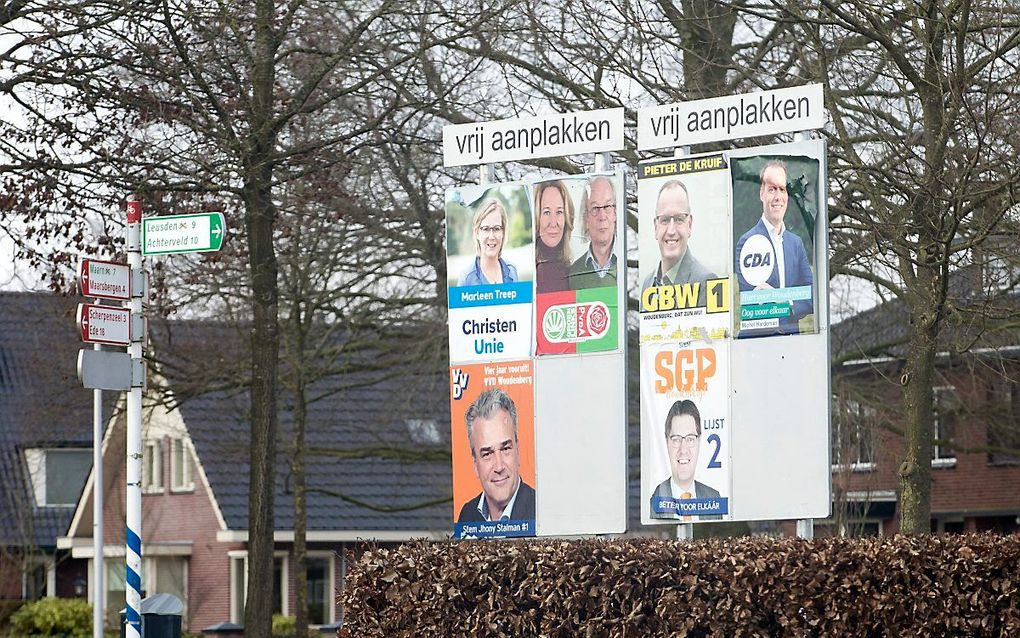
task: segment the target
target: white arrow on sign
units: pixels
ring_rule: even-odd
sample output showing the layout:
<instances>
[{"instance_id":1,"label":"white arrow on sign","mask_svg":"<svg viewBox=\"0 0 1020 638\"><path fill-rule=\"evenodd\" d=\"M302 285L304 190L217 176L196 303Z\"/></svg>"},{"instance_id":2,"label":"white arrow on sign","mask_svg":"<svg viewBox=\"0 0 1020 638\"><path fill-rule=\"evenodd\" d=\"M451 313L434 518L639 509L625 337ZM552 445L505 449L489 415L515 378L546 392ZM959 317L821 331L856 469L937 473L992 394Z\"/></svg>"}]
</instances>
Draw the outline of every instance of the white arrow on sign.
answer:
<instances>
[{"instance_id":1,"label":"white arrow on sign","mask_svg":"<svg viewBox=\"0 0 1020 638\"><path fill-rule=\"evenodd\" d=\"M130 344L131 338L131 313L130 309L125 308L88 304L78 304L77 321L83 342L126 346Z\"/></svg>"},{"instance_id":2,"label":"white arrow on sign","mask_svg":"<svg viewBox=\"0 0 1020 638\"><path fill-rule=\"evenodd\" d=\"M80 286L82 294L88 297L121 300L129 300L131 295L130 284L130 269L128 265L119 263L85 259L80 263L79 274Z\"/></svg>"}]
</instances>

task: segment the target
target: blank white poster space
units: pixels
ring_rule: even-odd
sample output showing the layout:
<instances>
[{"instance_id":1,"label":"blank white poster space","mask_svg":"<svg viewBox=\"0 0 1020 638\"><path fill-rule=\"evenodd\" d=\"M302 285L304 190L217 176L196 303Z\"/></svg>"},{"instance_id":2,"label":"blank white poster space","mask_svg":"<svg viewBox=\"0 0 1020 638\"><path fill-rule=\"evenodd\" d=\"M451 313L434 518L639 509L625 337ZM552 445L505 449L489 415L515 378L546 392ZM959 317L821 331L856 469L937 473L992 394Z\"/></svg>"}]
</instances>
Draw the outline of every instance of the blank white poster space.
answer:
<instances>
[{"instance_id":1,"label":"blank white poster space","mask_svg":"<svg viewBox=\"0 0 1020 638\"><path fill-rule=\"evenodd\" d=\"M735 340L731 346L732 396L732 512L734 520L826 518L830 511L830 464L828 407L830 399L827 335L823 333Z\"/></svg>"},{"instance_id":2,"label":"blank white poster space","mask_svg":"<svg viewBox=\"0 0 1020 638\"><path fill-rule=\"evenodd\" d=\"M536 358L535 363L535 382L536 526L538 536L619 533L626 531L626 430L624 353L616 352L576 356Z\"/></svg>"}]
</instances>

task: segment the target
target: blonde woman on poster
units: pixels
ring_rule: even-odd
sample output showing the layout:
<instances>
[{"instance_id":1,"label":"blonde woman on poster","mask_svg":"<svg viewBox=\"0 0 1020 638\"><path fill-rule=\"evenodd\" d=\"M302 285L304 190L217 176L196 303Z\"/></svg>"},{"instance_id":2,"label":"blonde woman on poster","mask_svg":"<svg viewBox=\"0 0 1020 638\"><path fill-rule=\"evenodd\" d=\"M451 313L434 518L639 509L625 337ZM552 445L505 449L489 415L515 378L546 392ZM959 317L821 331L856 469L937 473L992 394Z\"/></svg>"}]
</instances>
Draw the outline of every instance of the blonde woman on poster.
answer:
<instances>
[{"instance_id":1,"label":"blonde woman on poster","mask_svg":"<svg viewBox=\"0 0 1020 638\"><path fill-rule=\"evenodd\" d=\"M490 198L483 201L473 217L472 224L476 248L476 258L471 268L463 274L460 280L460 286L480 285L495 283L511 283L518 280L517 268L502 258L502 251L508 224L507 212L497 198Z\"/></svg>"}]
</instances>

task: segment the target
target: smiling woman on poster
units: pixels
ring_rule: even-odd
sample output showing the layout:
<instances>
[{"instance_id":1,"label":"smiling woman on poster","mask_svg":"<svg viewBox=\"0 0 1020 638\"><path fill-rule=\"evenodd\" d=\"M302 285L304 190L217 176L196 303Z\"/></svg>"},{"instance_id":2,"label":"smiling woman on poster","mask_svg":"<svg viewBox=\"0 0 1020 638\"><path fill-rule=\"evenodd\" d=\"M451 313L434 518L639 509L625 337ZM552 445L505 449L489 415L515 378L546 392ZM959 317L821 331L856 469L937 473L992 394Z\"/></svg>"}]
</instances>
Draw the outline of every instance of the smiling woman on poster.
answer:
<instances>
[{"instance_id":1,"label":"smiling woman on poster","mask_svg":"<svg viewBox=\"0 0 1020 638\"><path fill-rule=\"evenodd\" d=\"M567 189L562 181L556 180L536 184L534 196L534 226L536 230L535 252L536 268L536 284L538 293L565 291L570 289L568 274L571 262L570 243L574 222L573 206Z\"/></svg>"},{"instance_id":2,"label":"smiling woman on poster","mask_svg":"<svg viewBox=\"0 0 1020 638\"><path fill-rule=\"evenodd\" d=\"M475 213L472 224L476 247L476 257L471 268L462 275L459 282L461 286L507 283L517 282L518 278L517 267L501 258L508 221L506 210L498 199L490 198L483 201Z\"/></svg>"}]
</instances>

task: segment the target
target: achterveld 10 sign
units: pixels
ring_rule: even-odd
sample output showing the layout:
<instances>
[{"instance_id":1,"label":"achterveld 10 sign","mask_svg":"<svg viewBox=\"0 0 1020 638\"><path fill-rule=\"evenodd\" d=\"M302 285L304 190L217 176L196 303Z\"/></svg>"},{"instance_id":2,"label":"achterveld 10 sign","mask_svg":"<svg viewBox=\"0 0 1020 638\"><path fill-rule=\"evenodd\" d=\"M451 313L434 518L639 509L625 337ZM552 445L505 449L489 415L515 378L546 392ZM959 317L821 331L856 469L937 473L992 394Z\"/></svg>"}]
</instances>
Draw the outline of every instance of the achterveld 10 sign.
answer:
<instances>
[{"instance_id":1,"label":"achterveld 10 sign","mask_svg":"<svg viewBox=\"0 0 1020 638\"><path fill-rule=\"evenodd\" d=\"M622 171L449 189L446 200L455 532L458 537L497 537L624 530L625 526L625 480L622 337L625 320L624 177ZM600 495L583 493L585 487L567 488L574 475L570 470L576 437L587 435L604 441L605 475L612 478L618 460L618 499L592 516L584 502ZM611 380L619 389L615 396L599 389L602 378ZM614 355L618 371L598 373ZM578 354L603 354L602 360L578 360ZM597 481L588 481L590 490L603 490ZM557 415L568 409L569 421ZM604 407L589 415L589 407Z\"/></svg>"},{"instance_id":2,"label":"achterveld 10 sign","mask_svg":"<svg viewBox=\"0 0 1020 638\"><path fill-rule=\"evenodd\" d=\"M827 335L820 329L827 290L816 282L825 281L825 146L821 140L644 162L638 169L641 401L642 519L645 524L826 516L829 510L828 385Z\"/></svg>"}]
</instances>

